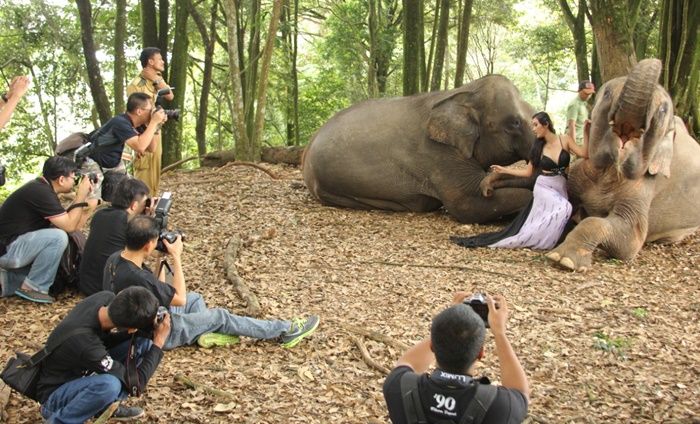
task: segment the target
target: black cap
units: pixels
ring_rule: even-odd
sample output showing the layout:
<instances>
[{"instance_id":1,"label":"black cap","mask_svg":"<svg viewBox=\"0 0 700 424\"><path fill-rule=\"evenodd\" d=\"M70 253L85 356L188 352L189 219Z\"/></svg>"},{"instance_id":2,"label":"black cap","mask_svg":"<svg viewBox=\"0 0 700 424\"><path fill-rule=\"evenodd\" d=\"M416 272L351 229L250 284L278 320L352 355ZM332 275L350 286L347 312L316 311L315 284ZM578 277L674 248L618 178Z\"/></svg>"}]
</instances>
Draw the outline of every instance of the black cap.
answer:
<instances>
[{"instance_id":1,"label":"black cap","mask_svg":"<svg viewBox=\"0 0 700 424\"><path fill-rule=\"evenodd\" d=\"M593 83L589 80L584 80L579 82L578 91L581 91L587 88L588 88L589 83L591 85L594 90L595 88L595 87Z\"/></svg>"}]
</instances>

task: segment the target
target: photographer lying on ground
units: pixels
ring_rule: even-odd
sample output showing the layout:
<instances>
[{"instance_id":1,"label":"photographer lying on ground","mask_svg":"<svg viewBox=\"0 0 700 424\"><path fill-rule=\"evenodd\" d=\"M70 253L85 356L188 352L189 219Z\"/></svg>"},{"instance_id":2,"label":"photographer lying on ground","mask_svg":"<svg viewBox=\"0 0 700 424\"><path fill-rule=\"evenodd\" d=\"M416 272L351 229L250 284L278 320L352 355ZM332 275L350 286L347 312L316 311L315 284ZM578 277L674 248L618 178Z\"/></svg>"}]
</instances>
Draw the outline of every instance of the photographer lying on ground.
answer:
<instances>
[{"instance_id":1,"label":"photographer lying on ground","mask_svg":"<svg viewBox=\"0 0 700 424\"><path fill-rule=\"evenodd\" d=\"M0 95L0 129L4 128L6 124L10 121L12 115L17 105L28 89L30 81L27 76L17 76L12 79L9 85L7 92Z\"/></svg>"},{"instance_id":2,"label":"photographer lying on ground","mask_svg":"<svg viewBox=\"0 0 700 424\"><path fill-rule=\"evenodd\" d=\"M104 173L109 171L127 174L126 167L122 159L125 144L138 153L155 151L157 140L154 136L162 124L167 121L167 116L162 109L156 110L150 97L143 93L134 93L127 98L126 113L115 116L91 135L92 150L81 166L81 171L86 174L90 172L97 172L99 179L92 197L100 198L102 194L101 187Z\"/></svg>"},{"instance_id":3,"label":"photographer lying on ground","mask_svg":"<svg viewBox=\"0 0 700 424\"><path fill-rule=\"evenodd\" d=\"M133 287L115 295L110 292L99 292L77 304L49 335L46 344L51 344L71 333L68 339L61 343L42 364L37 390L41 405L41 414L50 423L82 423L100 413L115 401L124 399L135 389L136 393L142 393L163 357L162 348L170 331L170 319L167 313L157 322L158 300L147 290L140 287ZM112 418L135 418L143 415L143 409L136 407L126 407L119 405ZM133 361L127 362L127 358L131 336L136 330L153 331L153 341L139 337L134 337L135 351ZM117 333L111 331L117 328L127 330ZM130 362L134 368L129 372Z\"/></svg>"},{"instance_id":4,"label":"photographer lying on ground","mask_svg":"<svg viewBox=\"0 0 700 424\"><path fill-rule=\"evenodd\" d=\"M61 257L68 244L68 232L80 230L97 203L97 199L86 200L93 188L90 178L82 178L73 204L66 211L57 197L57 193L69 193L75 185L76 164L69 159L58 156L50 157L44 164L42 176L25 184L10 195L0 208L0 255L0 296L17 295L28 300L41 303L51 303L55 300L48 293L54 281Z\"/></svg>"},{"instance_id":5,"label":"photographer lying on ground","mask_svg":"<svg viewBox=\"0 0 700 424\"><path fill-rule=\"evenodd\" d=\"M103 290L102 285L105 262L114 252L121 251L126 246L126 237L127 221L134 217L145 212L149 192L148 187L140 180L133 178L125 178L117 186L112 197L111 206L97 211L91 219L89 235L86 242L80 266L78 289L87 296Z\"/></svg>"},{"instance_id":6,"label":"photographer lying on ground","mask_svg":"<svg viewBox=\"0 0 700 424\"><path fill-rule=\"evenodd\" d=\"M172 314L172 331L165 345L166 350L185 345L197 343L202 347L227 346L238 342L238 335L259 339L279 339L282 347L290 348L315 331L319 323L319 316L312 315L305 319L283 320L262 320L234 315L225 309L220 308L208 309L201 295L195 292L187 292L182 267L181 258L183 247L181 235L172 244L164 239L162 241L172 262L172 285L165 282L165 267L162 267L158 277L149 271L142 268L144 260L154 251L159 240L160 231L154 218L149 216L139 215L130 220L127 225L126 236L126 248L121 252L114 253L107 261L104 271L103 288L118 293L129 286L138 285L148 288L158 299L161 305L169 307Z\"/></svg>"},{"instance_id":7,"label":"photographer lying on ground","mask_svg":"<svg viewBox=\"0 0 700 424\"><path fill-rule=\"evenodd\" d=\"M430 338L415 345L404 354L385 381L383 389L391 420L395 424L434 423L446 420L450 422L489 423L513 423L522 421L526 418L529 389L527 378L505 334L505 330L508 311L505 299L500 296L488 297L488 322L494 337L501 373L502 386L491 386L485 377L478 379L472 378L474 362L482 357L485 332L484 320L469 306L462 304L469 294L459 291L454 297L452 306L438 314L432 321ZM437 367L431 374L425 373L435 360ZM469 415L473 420L460 421Z\"/></svg>"}]
</instances>

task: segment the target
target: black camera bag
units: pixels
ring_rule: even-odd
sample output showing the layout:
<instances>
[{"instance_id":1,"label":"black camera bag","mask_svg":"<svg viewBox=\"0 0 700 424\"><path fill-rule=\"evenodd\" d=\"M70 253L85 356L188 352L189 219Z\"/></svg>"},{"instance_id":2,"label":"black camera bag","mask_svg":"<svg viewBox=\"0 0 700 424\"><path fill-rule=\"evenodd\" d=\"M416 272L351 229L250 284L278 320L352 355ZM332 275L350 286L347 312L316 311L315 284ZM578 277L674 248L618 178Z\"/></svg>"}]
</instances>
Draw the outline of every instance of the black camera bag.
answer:
<instances>
[{"instance_id":1,"label":"black camera bag","mask_svg":"<svg viewBox=\"0 0 700 424\"><path fill-rule=\"evenodd\" d=\"M64 342L74 335L93 332L88 328L79 328L67 333L64 337L58 339L51 347L47 345L31 357L25 353L17 352L15 357L9 360L0 374L0 378L9 386L20 394L39 402L37 394L37 385L40 375L41 365L50 355L50 354Z\"/></svg>"}]
</instances>

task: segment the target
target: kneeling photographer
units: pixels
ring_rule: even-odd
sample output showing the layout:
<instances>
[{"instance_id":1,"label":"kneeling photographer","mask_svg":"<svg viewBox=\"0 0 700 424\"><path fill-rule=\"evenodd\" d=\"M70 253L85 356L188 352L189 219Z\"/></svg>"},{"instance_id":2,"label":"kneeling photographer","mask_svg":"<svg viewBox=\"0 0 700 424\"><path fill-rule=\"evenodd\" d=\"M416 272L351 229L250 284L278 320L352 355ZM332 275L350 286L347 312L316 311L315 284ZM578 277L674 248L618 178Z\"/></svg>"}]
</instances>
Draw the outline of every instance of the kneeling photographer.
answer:
<instances>
[{"instance_id":1,"label":"kneeling photographer","mask_svg":"<svg viewBox=\"0 0 700 424\"><path fill-rule=\"evenodd\" d=\"M128 98L125 113L117 115L90 135L90 145L76 151L76 162L79 162L80 170L83 174L94 173L98 174L98 182L92 196L99 199L102 195L102 183L105 173L109 171L126 174L127 170L122 158L125 144L138 153L151 152L155 150L158 139L155 135L161 125L167 121L167 116L163 108L155 108L149 95L142 93L133 93Z\"/></svg>"},{"instance_id":2,"label":"kneeling photographer","mask_svg":"<svg viewBox=\"0 0 700 424\"><path fill-rule=\"evenodd\" d=\"M181 260L183 249L182 236L174 232L169 232L159 225L155 217L139 215L128 221L126 232L126 246L123 251L114 253L107 261L104 269L103 288L117 293L131 286L141 286L150 290L158 299L161 305L169 308L172 314L172 331L165 345L166 350L180 346L198 344L202 347L227 346L237 343L240 335L258 339L277 339L282 347L289 348L296 346L301 340L314 332L319 324L319 316L312 315L304 319L298 318L291 320L263 320L235 315L224 308L208 308L203 298L199 293L187 291ZM158 248L167 252L171 263L161 268L157 275L143 267L145 260ZM164 194L156 207L156 216L158 210L164 208L160 202L168 203L170 199ZM172 273L172 282L166 282L166 267Z\"/></svg>"},{"instance_id":3,"label":"kneeling photographer","mask_svg":"<svg viewBox=\"0 0 700 424\"><path fill-rule=\"evenodd\" d=\"M405 352L385 381L383 390L391 421L395 424L436 423L450 422L459 423L510 423L521 422L526 418L529 395L529 387L526 375L506 336L506 324L508 313L506 301L502 296L484 297L477 295L470 297L465 291L454 294L453 305L435 316L431 325L430 338L422 341ZM490 326L501 371L502 386L492 386L486 377L473 378L475 362L483 357L483 347L486 330L484 326ZM437 368L431 373L426 373L434 361Z\"/></svg>"}]
</instances>

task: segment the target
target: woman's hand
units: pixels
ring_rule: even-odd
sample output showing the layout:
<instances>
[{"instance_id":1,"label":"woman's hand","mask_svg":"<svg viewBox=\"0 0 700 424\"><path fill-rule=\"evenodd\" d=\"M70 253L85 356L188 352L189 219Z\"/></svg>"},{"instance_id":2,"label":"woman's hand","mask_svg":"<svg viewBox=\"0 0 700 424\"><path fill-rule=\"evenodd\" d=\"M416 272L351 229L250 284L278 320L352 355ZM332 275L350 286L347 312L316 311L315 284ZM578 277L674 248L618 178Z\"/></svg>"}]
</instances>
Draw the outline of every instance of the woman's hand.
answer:
<instances>
[{"instance_id":1,"label":"woman's hand","mask_svg":"<svg viewBox=\"0 0 700 424\"><path fill-rule=\"evenodd\" d=\"M506 169L506 168L499 165L491 165L490 170L495 173L505 173Z\"/></svg>"}]
</instances>

